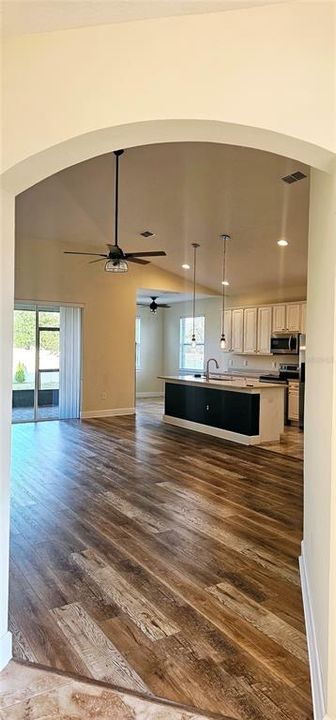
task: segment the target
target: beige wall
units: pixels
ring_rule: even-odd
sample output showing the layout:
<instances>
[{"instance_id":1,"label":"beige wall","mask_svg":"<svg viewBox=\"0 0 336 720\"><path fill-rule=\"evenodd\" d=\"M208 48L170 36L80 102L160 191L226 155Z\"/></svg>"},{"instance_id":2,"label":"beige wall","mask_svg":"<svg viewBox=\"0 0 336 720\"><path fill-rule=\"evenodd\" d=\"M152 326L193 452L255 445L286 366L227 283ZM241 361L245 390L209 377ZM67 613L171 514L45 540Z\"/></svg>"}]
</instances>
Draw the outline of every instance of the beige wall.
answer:
<instances>
[{"instance_id":1,"label":"beige wall","mask_svg":"<svg viewBox=\"0 0 336 720\"><path fill-rule=\"evenodd\" d=\"M181 278L165 272L151 264L145 267L131 265L127 276L105 273L101 265L90 265L86 258L64 256L63 249L71 249L54 242L37 240L31 241L25 239L16 243L15 300L32 300L42 302L83 304L83 387L82 410L86 412L134 408L135 378L134 355L136 304L136 292L138 288L157 288L177 292L190 291L190 285Z\"/></svg>"},{"instance_id":2,"label":"beige wall","mask_svg":"<svg viewBox=\"0 0 336 720\"><path fill-rule=\"evenodd\" d=\"M306 372L305 469L304 555L318 650L321 666L326 710L331 718L336 718L336 490L336 386L335 361L336 333L336 295L335 291L336 275L336 174L328 176L313 170L311 181L311 202L309 244Z\"/></svg>"}]
</instances>

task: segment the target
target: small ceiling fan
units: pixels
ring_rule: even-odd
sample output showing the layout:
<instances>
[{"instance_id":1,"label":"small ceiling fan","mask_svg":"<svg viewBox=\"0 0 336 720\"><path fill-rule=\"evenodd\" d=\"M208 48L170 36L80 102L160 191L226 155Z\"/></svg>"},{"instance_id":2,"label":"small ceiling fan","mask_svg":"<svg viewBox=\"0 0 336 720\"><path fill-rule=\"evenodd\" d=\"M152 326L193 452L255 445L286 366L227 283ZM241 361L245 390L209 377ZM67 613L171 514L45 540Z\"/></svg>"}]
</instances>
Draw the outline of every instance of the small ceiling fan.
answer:
<instances>
[{"instance_id":1,"label":"small ceiling fan","mask_svg":"<svg viewBox=\"0 0 336 720\"><path fill-rule=\"evenodd\" d=\"M158 308L170 308L171 306L167 304L161 303L157 303L156 301L158 298L158 296L150 296L152 301L149 305L146 303L142 302L138 302L137 305L147 307L149 307L150 311L151 312L155 314Z\"/></svg>"},{"instance_id":2,"label":"small ceiling fan","mask_svg":"<svg viewBox=\"0 0 336 720\"><path fill-rule=\"evenodd\" d=\"M141 259L147 257L153 257L166 256L166 251L149 251L126 253L121 248L118 243L119 221L119 159L125 150L115 150L114 154L116 158L115 183L115 209L114 234L115 244L107 244L108 252L104 254L97 253L70 251L64 251L64 254L96 256L99 259L90 261L90 264L105 261L105 271L109 272L122 273L128 271L128 262L131 262L143 265L149 264L150 260Z\"/></svg>"}]
</instances>

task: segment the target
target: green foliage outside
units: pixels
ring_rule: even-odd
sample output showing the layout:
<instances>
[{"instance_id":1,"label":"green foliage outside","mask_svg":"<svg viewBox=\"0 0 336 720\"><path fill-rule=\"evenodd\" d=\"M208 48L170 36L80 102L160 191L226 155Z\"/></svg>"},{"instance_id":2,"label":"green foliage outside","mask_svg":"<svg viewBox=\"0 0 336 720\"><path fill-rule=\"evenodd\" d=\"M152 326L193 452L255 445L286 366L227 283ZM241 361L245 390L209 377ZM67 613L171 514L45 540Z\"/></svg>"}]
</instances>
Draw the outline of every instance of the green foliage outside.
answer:
<instances>
[{"instance_id":1,"label":"green foliage outside","mask_svg":"<svg viewBox=\"0 0 336 720\"><path fill-rule=\"evenodd\" d=\"M23 363L24 362L19 361L16 370L15 374L15 378L14 378L16 383L21 384L25 382L26 378L26 374L25 367Z\"/></svg>"},{"instance_id":2,"label":"green foliage outside","mask_svg":"<svg viewBox=\"0 0 336 720\"><path fill-rule=\"evenodd\" d=\"M35 313L30 311L20 310L16 310L14 314L14 346L17 348L23 348L28 350L35 347L36 338ZM49 331L41 334L41 348L57 355L59 351L59 331ZM59 325L59 314L54 312L39 312L39 318L40 326L50 326L54 327Z\"/></svg>"}]
</instances>

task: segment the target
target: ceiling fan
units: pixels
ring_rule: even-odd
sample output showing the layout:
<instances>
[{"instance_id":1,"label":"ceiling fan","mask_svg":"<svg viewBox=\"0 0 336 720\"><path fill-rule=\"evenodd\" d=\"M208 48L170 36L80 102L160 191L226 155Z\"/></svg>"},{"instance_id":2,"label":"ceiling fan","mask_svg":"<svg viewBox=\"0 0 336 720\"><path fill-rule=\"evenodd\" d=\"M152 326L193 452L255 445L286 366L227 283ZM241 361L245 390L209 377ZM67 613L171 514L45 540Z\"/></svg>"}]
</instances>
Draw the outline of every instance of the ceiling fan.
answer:
<instances>
[{"instance_id":1,"label":"ceiling fan","mask_svg":"<svg viewBox=\"0 0 336 720\"><path fill-rule=\"evenodd\" d=\"M155 314L158 308L170 308L171 306L167 304L161 303L158 304L156 301L158 298L158 296L150 296L152 301L149 305L146 303L138 302L137 305L142 306L149 307L150 311L151 312Z\"/></svg>"},{"instance_id":2,"label":"ceiling fan","mask_svg":"<svg viewBox=\"0 0 336 720\"><path fill-rule=\"evenodd\" d=\"M105 271L109 272L122 273L128 271L128 262L131 262L143 265L149 264L150 260L141 259L147 257L153 257L166 256L166 251L148 251L127 253L122 250L118 243L119 219L119 159L125 150L115 150L114 154L116 158L115 183L115 207L114 234L115 244L107 244L108 252L104 254L97 253L70 251L64 251L64 254L96 256L99 259L90 261L90 264L105 261Z\"/></svg>"}]
</instances>

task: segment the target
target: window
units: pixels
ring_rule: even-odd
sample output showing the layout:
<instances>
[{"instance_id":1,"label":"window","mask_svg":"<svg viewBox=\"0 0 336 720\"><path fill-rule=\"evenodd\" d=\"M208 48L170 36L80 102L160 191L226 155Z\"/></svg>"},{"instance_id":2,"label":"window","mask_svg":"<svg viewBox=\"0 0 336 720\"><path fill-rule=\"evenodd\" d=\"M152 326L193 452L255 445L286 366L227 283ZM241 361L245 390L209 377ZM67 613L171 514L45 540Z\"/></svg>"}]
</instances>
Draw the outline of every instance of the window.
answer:
<instances>
[{"instance_id":1,"label":"window","mask_svg":"<svg viewBox=\"0 0 336 720\"><path fill-rule=\"evenodd\" d=\"M141 320L138 316L136 319L135 340L135 359L136 369L140 369L141 367Z\"/></svg>"},{"instance_id":2,"label":"window","mask_svg":"<svg viewBox=\"0 0 336 720\"><path fill-rule=\"evenodd\" d=\"M191 317L180 318L180 370L203 370L204 366L204 338L205 320L204 316L195 317L195 326L196 348L193 348L191 344L193 321Z\"/></svg>"}]
</instances>

